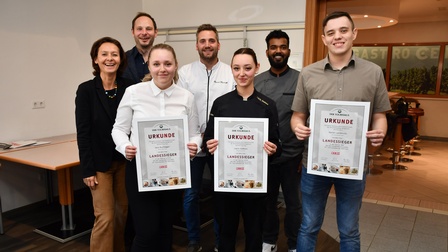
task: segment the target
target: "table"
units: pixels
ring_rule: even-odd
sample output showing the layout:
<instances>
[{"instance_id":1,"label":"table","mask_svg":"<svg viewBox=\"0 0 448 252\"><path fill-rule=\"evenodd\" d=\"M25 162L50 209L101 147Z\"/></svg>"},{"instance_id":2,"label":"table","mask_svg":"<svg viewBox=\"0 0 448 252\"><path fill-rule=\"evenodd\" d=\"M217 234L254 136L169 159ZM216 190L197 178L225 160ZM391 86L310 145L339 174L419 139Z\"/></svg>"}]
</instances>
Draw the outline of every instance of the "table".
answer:
<instances>
[{"instance_id":1,"label":"table","mask_svg":"<svg viewBox=\"0 0 448 252\"><path fill-rule=\"evenodd\" d=\"M76 141L76 134L72 133L74 134L68 134L56 136L48 137L36 140L37 141L42 142L46 142L46 144L42 145L33 145L12 149L5 149L7 150L0 149L0 154L24 150L31 148L42 147L40 146L56 144L66 142ZM54 193L53 192L52 175L51 170L46 170L46 175L45 179L46 185L46 193L47 203L49 204L53 203L53 197ZM1 223L1 218L0 220L0 225Z\"/></svg>"},{"instance_id":2,"label":"table","mask_svg":"<svg viewBox=\"0 0 448 252\"><path fill-rule=\"evenodd\" d=\"M36 232L43 235L63 243L74 239L90 232L91 228L91 223L79 223L77 227L73 221L72 207L74 202L72 178L72 168L80 164L79 160L77 144L74 134L47 138L52 143L36 146L26 147L4 151L0 152L0 159L8 161L22 164L57 172L58 180L59 202L61 206L62 216L61 222L54 223L34 230ZM45 139L41 139L38 141L45 141ZM68 216L65 214L68 209Z\"/></svg>"}]
</instances>

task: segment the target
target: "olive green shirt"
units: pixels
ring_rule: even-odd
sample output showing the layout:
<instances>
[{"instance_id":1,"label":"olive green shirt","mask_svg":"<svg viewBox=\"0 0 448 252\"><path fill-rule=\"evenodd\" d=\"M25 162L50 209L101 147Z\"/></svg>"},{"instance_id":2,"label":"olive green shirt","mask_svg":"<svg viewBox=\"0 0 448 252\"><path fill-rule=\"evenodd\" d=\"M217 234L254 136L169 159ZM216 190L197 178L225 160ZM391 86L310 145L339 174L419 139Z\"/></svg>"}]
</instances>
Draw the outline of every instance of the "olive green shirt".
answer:
<instances>
[{"instance_id":1,"label":"olive green shirt","mask_svg":"<svg viewBox=\"0 0 448 252\"><path fill-rule=\"evenodd\" d=\"M353 55L348 65L339 70L334 70L330 64L327 57L302 69L298 82L292 106L293 111L309 115L311 103L311 99L330 100L370 102L370 108L369 123L370 125L373 113L385 112L391 109L386 86L382 70L378 65ZM307 149L303 156L303 162L306 167L307 157Z\"/></svg>"}]
</instances>

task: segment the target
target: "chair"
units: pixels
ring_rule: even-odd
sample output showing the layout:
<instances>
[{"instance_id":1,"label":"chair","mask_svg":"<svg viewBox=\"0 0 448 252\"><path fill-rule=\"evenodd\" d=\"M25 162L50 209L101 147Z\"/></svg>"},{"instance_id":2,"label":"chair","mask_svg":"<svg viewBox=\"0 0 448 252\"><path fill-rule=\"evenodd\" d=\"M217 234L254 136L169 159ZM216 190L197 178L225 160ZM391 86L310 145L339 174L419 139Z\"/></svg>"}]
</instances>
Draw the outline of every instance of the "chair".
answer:
<instances>
[{"instance_id":1,"label":"chair","mask_svg":"<svg viewBox=\"0 0 448 252\"><path fill-rule=\"evenodd\" d=\"M405 123L409 123L410 119L407 117L395 117L394 142L393 152L392 159L392 164L384 164L382 167L386 169L401 170L405 170L409 169L405 166L399 164L400 161L404 161L401 158L401 148L403 140L402 129L403 124Z\"/></svg>"},{"instance_id":2,"label":"chair","mask_svg":"<svg viewBox=\"0 0 448 252\"><path fill-rule=\"evenodd\" d=\"M368 148L368 161L367 174L370 175L380 175L384 172L380 170L375 168L374 163L374 157L377 156L381 156L381 153L377 153L376 150L379 150L369 144L367 148Z\"/></svg>"},{"instance_id":3,"label":"chair","mask_svg":"<svg viewBox=\"0 0 448 252\"><path fill-rule=\"evenodd\" d=\"M409 110L413 109L413 107L419 106L419 102L412 98L403 97L393 103L391 100L391 106L394 112L390 116L391 122L390 126L392 126L391 131L395 136L395 130L397 126L401 128L402 139L400 139L400 146L395 145L390 151L399 151L400 157L400 162L413 162L413 160L409 158L404 157L404 155L408 155L410 147L408 143L412 139L414 139L417 134L417 130L415 124L415 119L414 115L409 114ZM394 137L395 143L397 143L397 139L398 138ZM401 121L401 125L397 125L399 124L400 119Z\"/></svg>"},{"instance_id":4,"label":"chair","mask_svg":"<svg viewBox=\"0 0 448 252\"><path fill-rule=\"evenodd\" d=\"M409 103L408 114L412 116L414 120L416 129L417 129L417 136L412 139L408 141L406 147L407 147L407 151L409 155L420 156L421 154L417 152L414 152L414 150L418 150L421 148L416 147L416 143L417 143L421 141L419 137L418 130L420 125L418 124L420 123L419 118L420 116L424 116L424 109L420 108L420 104L418 100L413 98L406 98L406 101Z\"/></svg>"}]
</instances>

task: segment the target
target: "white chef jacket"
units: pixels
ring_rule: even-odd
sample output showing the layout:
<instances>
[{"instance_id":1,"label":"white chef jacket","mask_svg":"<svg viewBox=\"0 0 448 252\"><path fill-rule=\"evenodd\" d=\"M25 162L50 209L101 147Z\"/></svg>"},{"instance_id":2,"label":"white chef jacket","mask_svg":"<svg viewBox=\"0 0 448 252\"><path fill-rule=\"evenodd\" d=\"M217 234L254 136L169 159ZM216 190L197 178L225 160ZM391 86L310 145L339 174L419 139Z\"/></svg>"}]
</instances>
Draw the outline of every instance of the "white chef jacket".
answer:
<instances>
[{"instance_id":1,"label":"white chef jacket","mask_svg":"<svg viewBox=\"0 0 448 252\"><path fill-rule=\"evenodd\" d=\"M223 62L219 61L213 66L211 70L207 70L205 65L198 60L189 64L182 66L179 70L179 80L177 84L193 93L199 116L199 122L202 134L205 130L211 108L215 99L235 89L236 84L232 72L231 67Z\"/></svg>"}]
</instances>

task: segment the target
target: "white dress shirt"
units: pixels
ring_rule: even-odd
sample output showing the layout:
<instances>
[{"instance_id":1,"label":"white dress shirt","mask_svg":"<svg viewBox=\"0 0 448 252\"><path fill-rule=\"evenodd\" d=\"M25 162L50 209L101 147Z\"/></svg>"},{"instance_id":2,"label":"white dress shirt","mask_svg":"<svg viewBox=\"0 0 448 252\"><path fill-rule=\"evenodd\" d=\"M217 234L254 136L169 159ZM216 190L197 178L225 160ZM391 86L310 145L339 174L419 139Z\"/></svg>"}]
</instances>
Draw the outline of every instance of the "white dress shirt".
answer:
<instances>
[{"instance_id":1,"label":"white dress shirt","mask_svg":"<svg viewBox=\"0 0 448 252\"><path fill-rule=\"evenodd\" d=\"M197 109L194 102L194 95L187 90L175 84L164 90L159 89L152 81L138 83L127 88L118 108L115 123L112 130L112 137L116 145L116 150L125 156L125 148L130 145L135 146L137 142L136 134L133 134L134 130L132 122L134 119L156 117L183 115L187 115L188 121L189 141L197 144L199 152L202 143L199 126Z\"/></svg>"}]
</instances>

